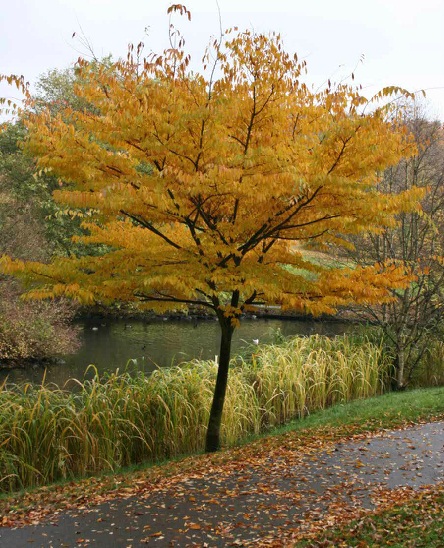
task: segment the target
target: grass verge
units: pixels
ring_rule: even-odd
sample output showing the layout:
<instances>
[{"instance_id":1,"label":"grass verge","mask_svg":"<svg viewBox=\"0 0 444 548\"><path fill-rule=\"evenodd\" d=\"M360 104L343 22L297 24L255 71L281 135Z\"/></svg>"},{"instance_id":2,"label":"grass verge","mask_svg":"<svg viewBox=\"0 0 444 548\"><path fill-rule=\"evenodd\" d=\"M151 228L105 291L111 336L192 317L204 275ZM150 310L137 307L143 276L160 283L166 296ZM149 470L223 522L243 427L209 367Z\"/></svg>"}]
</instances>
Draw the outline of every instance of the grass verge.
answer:
<instances>
[{"instance_id":1,"label":"grass verge","mask_svg":"<svg viewBox=\"0 0 444 548\"><path fill-rule=\"evenodd\" d=\"M436 486L430 486L413 495L409 501L403 504L395 504L390 507L368 514L360 520L356 520L341 527L320 534L309 540L301 540L295 545L301 547L319 548L336 547L375 547L389 546L399 548L441 548L443 544L444 522L444 485L440 484Z\"/></svg>"}]
</instances>

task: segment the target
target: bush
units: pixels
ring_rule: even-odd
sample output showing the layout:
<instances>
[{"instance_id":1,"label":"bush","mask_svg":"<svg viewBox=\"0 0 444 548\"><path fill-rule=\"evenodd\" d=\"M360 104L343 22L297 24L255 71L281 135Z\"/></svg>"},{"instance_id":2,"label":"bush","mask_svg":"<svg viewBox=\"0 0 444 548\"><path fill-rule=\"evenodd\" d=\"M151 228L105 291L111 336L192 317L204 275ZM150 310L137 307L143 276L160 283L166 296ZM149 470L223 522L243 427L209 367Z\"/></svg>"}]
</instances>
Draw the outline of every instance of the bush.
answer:
<instances>
[{"instance_id":1,"label":"bush","mask_svg":"<svg viewBox=\"0 0 444 548\"><path fill-rule=\"evenodd\" d=\"M442 322L427 332L427 347L419 346L418 348L411 350L409 355L410 361L406 363L406 368L408 372L406 376L406 385L410 388L420 388L444 386L444 323ZM357 332L359 337L363 337L374 344L378 344L382 346L385 361L391 365L387 370L388 375L385 384L395 389L399 389L396 385L396 351L393 341L389 336L390 332L388 328L384 330L377 326L364 326Z\"/></svg>"},{"instance_id":2,"label":"bush","mask_svg":"<svg viewBox=\"0 0 444 548\"><path fill-rule=\"evenodd\" d=\"M428 346L417 367L413 373L411 383L413 387L425 387L444 386L444 343L442 339L442 332L439 337L431 335L428 341Z\"/></svg>"},{"instance_id":3,"label":"bush","mask_svg":"<svg viewBox=\"0 0 444 548\"><path fill-rule=\"evenodd\" d=\"M75 351L79 345L77 329L73 327L71 323L75 310L73 306L62 300L44 301L24 301L20 299L18 286L8 281L1 281L0 286L0 361L4 364L18 364L22 361L31 360L40 361L62 354L67 354Z\"/></svg>"}]
</instances>

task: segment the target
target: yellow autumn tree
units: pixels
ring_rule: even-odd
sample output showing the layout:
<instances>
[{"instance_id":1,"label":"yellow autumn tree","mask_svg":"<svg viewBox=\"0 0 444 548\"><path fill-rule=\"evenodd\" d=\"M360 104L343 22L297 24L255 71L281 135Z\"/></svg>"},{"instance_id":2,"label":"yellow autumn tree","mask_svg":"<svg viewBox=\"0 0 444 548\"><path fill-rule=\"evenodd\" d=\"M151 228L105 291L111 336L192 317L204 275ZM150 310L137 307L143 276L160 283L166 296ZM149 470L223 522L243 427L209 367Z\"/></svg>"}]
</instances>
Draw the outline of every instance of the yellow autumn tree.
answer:
<instances>
[{"instance_id":1,"label":"yellow autumn tree","mask_svg":"<svg viewBox=\"0 0 444 548\"><path fill-rule=\"evenodd\" d=\"M232 334L242 314L258 305L270 304L314 314L334 312L335 307L354 301L375 302L387 299L387 288L407 282L403 271L389 264L349 270L313 265L304 255L302 244L341 245L342 236L391 224L395 213L413 207L415 194L393 196L377 192L378 173L413 151L405 132L386 120L387 109L376 107L364 114L366 101L355 87L340 85L314 93L302 81L306 71L305 63L285 51L279 35L257 35L249 31L232 33L223 43L216 41L203 61L202 72L191 71L182 43L141 63L130 53L127 59L101 68L80 60L81 84L74 92L92 107L84 111L67 108L57 113L27 113L27 150L39 159L39 166L59 176L64 185L54 197L70 209L88 211L83 242L107 246L104 255L60 258L49 264L16 262L3 257L3 270L32 280L31 297L44 298L63 295L86 302L122 300L159 310L199 305L214 311L221 329L219 366L207 432L206 449L214 452L220 445L220 426L228 377Z\"/></svg>"}]
</instances>

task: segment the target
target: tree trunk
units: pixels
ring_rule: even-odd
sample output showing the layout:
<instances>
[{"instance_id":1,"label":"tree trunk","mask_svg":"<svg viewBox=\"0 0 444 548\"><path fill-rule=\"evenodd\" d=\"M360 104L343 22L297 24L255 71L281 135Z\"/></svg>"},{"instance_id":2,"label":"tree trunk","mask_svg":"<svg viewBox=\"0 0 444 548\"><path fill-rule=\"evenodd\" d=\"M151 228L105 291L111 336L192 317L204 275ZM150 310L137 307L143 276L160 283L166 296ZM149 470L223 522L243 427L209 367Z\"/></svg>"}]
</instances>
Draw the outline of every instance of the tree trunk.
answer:
<instances>
[{"instance_id":1,"label":"tree trunk","mask_svg":"<svg viewBox=\"0 0 444 548\"><path fill-rule=\"evenodd\" d=\"M405 363L405 359L404 348L400 348L398 351L397 362L396 384L397 390L401 391L405 389L405 381L404 377Z\"/></svg>"},{"instance_id":2,"label":"tree trunk","mask_svg":"<svg viewBox=\"0 0 444 548\"><path fill-rule=\"evenodd\" d=\"M405 382L405 357L406 343L405 336L403 328L398 337L397 345L396 366L396 389L399 391L405 390L406 387Z\"/></svg>"},{"instance_id":3,"label":"tree trunk","mask_svg":"<svg viewBox=\"0 0 444 548\"><path fill-rule=\"evenodd\" d=\"M227 385L231 351L231 344L234 328L232 327L230 318L219 316L219 322L221 329L221 338L218 371L208 425L205 448L206 452L216 452L220 447L220 431L222 415Z\"/></svg>"}]
</instances>

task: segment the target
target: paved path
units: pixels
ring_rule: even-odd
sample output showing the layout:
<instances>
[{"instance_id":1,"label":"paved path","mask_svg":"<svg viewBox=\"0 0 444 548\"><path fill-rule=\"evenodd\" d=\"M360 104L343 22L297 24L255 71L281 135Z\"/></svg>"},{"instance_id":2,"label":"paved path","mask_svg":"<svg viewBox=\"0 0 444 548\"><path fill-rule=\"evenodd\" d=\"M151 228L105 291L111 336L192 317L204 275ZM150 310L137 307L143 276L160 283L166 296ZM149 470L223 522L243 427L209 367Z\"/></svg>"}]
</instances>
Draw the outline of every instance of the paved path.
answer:
<instances>
[{"instance_id":1,"label":"paved path","mask_svg":"<svg viewBox=\"0 0 444 548\"><path fill-rule=\"evenodd\" d=\"M203 474L198 470L147 491L136 497L115 500L95 506L50 517L44 523L14 529L0 528L0 547L8 548L38 547L51 548L83 546L128 548L141 546L176 547L199 546L215 547L234 546L288 545L292 534L315 520L328 520L328 516L361 508L372 508L380 496L390 497L391 489L410 489L444 481L444 422L436 422L327 446L320 451L314 447L302 454L292 446L291 437L283 437L280 450L261 451L257 458L243 463L227 461L227 465Z\"/></svg>"}]
</instances>

